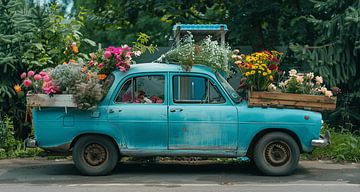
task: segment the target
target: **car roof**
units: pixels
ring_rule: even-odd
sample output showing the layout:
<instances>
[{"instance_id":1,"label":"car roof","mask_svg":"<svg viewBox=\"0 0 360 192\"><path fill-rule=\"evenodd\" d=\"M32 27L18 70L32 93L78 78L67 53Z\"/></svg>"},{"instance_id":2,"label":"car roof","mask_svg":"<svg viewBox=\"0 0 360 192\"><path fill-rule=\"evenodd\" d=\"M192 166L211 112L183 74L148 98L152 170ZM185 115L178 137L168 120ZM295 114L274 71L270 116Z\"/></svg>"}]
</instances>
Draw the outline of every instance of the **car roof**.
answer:
<instances>
[{"instance_id":1,"label":"car roof","mask_svg":"<svg viewBox=\"0 0 360 192\"><path fill-rule=\"evenodd\" d=\"M203 73L207 74L211 76L214 76L214 72L211 68L204 65L194 65L189 72L185 71L179 64L174 64L154 63L143 63L139 64L135 64L131 65L130 69L124 73L118 70L114 71L114 75L120 76L138 73L149 72L176 72L199 73Z\"/></svg>"}]
</instances>

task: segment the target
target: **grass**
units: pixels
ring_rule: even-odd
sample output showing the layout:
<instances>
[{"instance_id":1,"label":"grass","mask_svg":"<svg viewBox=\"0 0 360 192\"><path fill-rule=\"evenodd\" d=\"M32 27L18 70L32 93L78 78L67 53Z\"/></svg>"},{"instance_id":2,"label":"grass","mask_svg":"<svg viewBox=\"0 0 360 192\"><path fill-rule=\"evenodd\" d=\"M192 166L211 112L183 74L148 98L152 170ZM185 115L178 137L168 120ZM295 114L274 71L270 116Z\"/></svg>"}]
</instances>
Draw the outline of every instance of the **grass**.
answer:
<instances>
[{"instance_id":1,"label":"grass","mask_svg":"<svg viewBox=\"0 0 360 192\"><path fill-rule=\"evenodd\" d=\"M313 160L332 160L338 162L346 162L344 161L353 162L360 162L360 136L355 135L348 132L337 132L332 128L325 126L324 130L329 130L331 134L331 144L324 148L316 148L312 153L303 155L303 158Z\"/></svg>"}]
</instances>

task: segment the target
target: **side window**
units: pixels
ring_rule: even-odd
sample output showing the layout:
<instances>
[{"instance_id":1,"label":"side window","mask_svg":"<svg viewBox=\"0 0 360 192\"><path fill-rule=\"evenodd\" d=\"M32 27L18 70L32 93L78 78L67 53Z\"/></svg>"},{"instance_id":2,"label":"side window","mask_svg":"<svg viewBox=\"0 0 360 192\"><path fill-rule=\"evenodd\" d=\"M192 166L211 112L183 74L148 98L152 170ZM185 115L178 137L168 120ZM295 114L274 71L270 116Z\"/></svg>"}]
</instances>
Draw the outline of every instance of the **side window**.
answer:
<instances>
[{"instance_id":1,"label":"side window","mask_svg":"<svg viewBox=\"0 0 360 192\"><path fill-rule=\"evenodd\" d=\"M212 103L216 104L217 103L224 103L225 101L224 97L221 94L217 88L209 79L203 77L189 76L173 76L173 93L174 103Z\"/></svg>"},{"instance_id":2,"label":"side window","mask_svg":"<svg viewBox=\"0 0 360 192\"><path fill-rule=\"evenodd\" d=\"M164 76L158 75L151 75L147 76L141 76L128 79L122 86L119 91L115 100L116 103L142 103L146 104L155 103L160 104L164 103L164 88L165 90Z\"/></svg>"}]
</instances>

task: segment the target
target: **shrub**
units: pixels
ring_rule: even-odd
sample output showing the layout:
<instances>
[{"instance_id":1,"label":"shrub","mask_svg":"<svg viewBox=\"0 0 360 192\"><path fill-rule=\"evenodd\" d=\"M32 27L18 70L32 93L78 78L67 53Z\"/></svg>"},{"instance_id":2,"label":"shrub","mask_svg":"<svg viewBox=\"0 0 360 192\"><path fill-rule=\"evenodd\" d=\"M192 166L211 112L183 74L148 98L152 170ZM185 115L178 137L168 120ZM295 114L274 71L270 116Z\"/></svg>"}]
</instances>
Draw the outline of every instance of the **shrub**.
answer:
<instances>
[{"instance_id":1,"label":"shrub","mask_svg":"<svg viewBox=\"0 0 360 192\"><path fill-rule=\"evenodd\" d=\"M324 148L317 148L309 155L307 155L308 158L313 159L329 159L337 161L349 161L360 162L360 137L350 133L349 131L336 132L334 128L330 128L326 125L324 130L329 130L331 134L331 143L328 147Z\"/></svg>"}]
</instances>

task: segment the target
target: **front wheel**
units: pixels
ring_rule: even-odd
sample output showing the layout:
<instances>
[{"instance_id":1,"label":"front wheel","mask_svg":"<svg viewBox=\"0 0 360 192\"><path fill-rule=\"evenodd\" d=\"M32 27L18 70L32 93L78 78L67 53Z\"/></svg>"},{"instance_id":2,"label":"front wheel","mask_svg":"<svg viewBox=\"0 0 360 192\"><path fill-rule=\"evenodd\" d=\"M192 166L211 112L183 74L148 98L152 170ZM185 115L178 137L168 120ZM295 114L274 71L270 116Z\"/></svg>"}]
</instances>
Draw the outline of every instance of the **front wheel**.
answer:
<instances>
[{"instance_id":1,"label":"front wheel","mask_svg":"<svg viewBox=\"0 0 360 192\"><path fill-rule=\"evenodd\" d=\"M82 174L87 175L106 175L110 173L116 166L119 159L119 154L115 144L109 139L105 137L97 135L87 135L80 138L75 144L73 150L73 160L75 165Z\"/></svg>"},{"instance_id":2,"label":"front wheel","mask_svg":"<svg viewBox=\"0 0 360 192\"><path fill-rule=\"evenodd\" d=\"M254 156L254 162L257 167L263 174L268 175L288 175L292 173L297 167L300 155L299 147L295 140L292 137L285 133L279 132L274 132L265 135L258 141L255 147Z\"/></svg>"}]
</instances>

